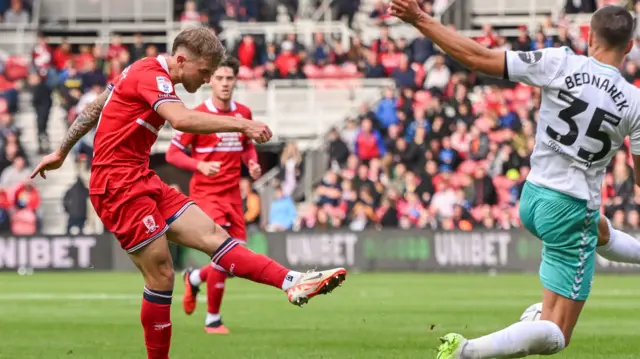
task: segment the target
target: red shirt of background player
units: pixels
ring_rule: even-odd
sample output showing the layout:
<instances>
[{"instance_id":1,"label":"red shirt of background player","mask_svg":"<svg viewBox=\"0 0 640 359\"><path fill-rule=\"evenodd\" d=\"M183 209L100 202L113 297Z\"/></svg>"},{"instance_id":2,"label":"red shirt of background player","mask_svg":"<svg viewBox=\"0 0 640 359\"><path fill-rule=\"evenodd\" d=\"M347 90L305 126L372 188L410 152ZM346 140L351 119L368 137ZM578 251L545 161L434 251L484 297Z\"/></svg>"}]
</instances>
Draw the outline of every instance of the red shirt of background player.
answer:
<instances>
[{"instance_id":1,"label":"red shirt of background player","mask_svg":"<svg viewBox=\"0 0 640 359\"><path fill-rule=\"evenodd\" d=\"M226 228L233 238L245 240L246 236L242 203L239 184L241 177L241 166L243 162L247 167L250 161L257 162L257 154L253 141L241 133L221 133L205 135L178 132L174 137L168 150L166 156L168 162L180 168L194 172L190 184L190 197L195 200L199 207L217 223ZM210 98L196 108L196 110L216 114L252 119L252 114L249 108L231 100L229 112L217 109ZM200 162L220 162L220 169L218 173L212 176L206 176L197 169ZM187 148L191 148L191 157L183 152Z\"/></svg>"}]
</instances>

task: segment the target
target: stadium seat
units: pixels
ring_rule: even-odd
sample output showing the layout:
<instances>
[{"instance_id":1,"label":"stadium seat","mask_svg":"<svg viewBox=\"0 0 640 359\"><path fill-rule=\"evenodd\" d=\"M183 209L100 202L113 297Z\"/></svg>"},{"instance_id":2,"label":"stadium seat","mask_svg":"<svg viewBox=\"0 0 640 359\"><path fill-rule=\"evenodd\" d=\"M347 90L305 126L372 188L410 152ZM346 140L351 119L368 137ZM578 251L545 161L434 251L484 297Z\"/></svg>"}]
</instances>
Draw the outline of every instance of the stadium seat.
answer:
<instances>
[{"instance_id":1,"label":"stadium seat","mask_svg":"<svg viewBox=\"0 0 640 359\"><path fill-rule=\"evenodd\" d=\"M321 78L322 76L321 69L316 66L312 64L305 64L303 68L303 72L309 80L310 79L314 79Z\"/></svg>"},{"instance_id":2,"label":"stadium seat","mask_svg":"<svg viewBox=\"0 0 640 359\"><path fill-rule=\"evenodd\" d=\"M248 67L244 66L241 66L239 70L238 79L241 80L249 80L254 78L254 73L252 69Z\"/></svg>"}]
</instances>

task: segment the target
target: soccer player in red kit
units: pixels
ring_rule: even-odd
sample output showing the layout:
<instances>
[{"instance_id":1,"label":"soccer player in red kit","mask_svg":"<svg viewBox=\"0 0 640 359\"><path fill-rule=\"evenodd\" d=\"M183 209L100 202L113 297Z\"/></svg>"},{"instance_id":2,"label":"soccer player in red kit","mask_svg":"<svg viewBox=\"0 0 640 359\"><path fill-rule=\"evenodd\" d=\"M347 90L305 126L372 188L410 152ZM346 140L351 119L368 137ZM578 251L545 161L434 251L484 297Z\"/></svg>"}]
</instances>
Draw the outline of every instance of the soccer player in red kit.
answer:
<instances>
[{"instance_id":1,"label":"soccer player in red kit","mask_svg":"<svg viewBox=\"0 0 640 359\"><path fill-rule=\"evenodd\" d=\"M166 154L166 160L177 167L194 172L190 185L190 196L204 212L219 225L226 229L231 237L242 243L246 243L246 228L244 220L244 213L239 185L241 174L241 163L246 165L252 178L257 179L261 174L261 169L257 162L257 154L253 142L242 133L224 133L201 135L177 132ZM213 334L226 334L230 331L222 323L220 311L227 273L220 267L212 263L198 269L184 271L185 291L183 301L184 310L189 316L195 310L197 293L202 282L207 282L207 315L205 321L205 332ZM222 114L247 119L253 119L249 108L232 100L232 96L240 64L235 58L227 57L211 77L212 96L195 110L216 114ZM190 149L191 157L185 153L185 149Z\"/></svg>"},{"instance_id":2,"label":"soccer player in red kit","mask_svg":"<svg viewBox=\"0 0 640 359\"><path fill-rule=\"evenodd\" d=\"M193 93L209 80L225 55L224 47L210 29L195 28L182 31L174 40L171 55L162 55L139 60L123 71L122 76L83 111L69 129L58 151L44 157L33 173L32 178L39 174L46 179L45 172L60 168L73 145L91 129L97 125L89 190L91 202L108 231L113 233L142 274L145 282L140 319L143 328L148 359L168 359L172 330L170 311L174 282L174 272L168 241L199 250L211 256L213 262L232 275L280 288L286 292L290 302L297 305L303 304L316 295L332 291L346 276L346 271L342 268L312 273L302 273L291 271L265 256L254 253L231 238L226 231L216 224L192 201L164 183L149 168L149 156L160 129L167 122L178 131L202 134L225 132L240 132L259 143L270 140L271 133L267 126L258 122L234 117L218 115L187 109L175 93L174 86L181 83L188 92Z\"/></svg>"}]
</instances>

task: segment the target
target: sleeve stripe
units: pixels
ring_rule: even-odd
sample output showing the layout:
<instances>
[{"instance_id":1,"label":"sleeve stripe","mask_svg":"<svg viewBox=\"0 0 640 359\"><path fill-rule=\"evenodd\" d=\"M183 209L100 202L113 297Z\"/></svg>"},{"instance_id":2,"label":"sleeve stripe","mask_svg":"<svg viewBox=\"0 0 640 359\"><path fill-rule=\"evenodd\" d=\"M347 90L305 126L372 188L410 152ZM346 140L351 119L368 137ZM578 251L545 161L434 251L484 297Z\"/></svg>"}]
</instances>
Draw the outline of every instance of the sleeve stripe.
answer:
<instances>
[{"instance_id":1,"label":"sleeve stripe","mask_svg":"<svg viewBox=\"0 0 640 359\"><path fill-rule=\"evenodd\" d=\"M185 150L185 146L184 146L179 142L176 140L172 140L171 143L180 149L184 151Z\"/></svg>"},{"instance_id":2,"label":"sleeve stripe","mask_svg":"<svg viewBox=\"0 0 640 359\"><path fill-rule=\"evenodd\" d=\"M176 98L164 98L157 100L153 105L152 107L154 111L157 111L158 106L164 103L173 102L182 102L180 99Z\"/></svg>"}]
</instances>

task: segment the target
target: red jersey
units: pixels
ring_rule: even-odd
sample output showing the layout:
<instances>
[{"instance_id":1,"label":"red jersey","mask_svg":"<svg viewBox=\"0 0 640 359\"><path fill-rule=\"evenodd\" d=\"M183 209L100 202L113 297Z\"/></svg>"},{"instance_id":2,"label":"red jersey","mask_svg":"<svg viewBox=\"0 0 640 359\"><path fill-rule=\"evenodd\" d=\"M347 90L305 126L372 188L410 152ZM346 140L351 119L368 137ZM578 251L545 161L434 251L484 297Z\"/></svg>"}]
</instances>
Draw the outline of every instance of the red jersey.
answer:
<instances>
[{"instance_id":1,"label":"red jersey","mask_svg":"<svg viewBox=\"0 0 640 359\"><path fill-rule=\"evenodd\" d=\"M176 94L168 72L168 67L165 57L159 56L139 60L124 70L118 80L111 84L112 91L104 106L97 128L94 141L94 157L92 161L92 173L90 183L90 192L96 194L108 188L117 188L126 186L150 174L149 161L151 149L165 120L155 112L161 104L168 102L182 102Z\"/></svg>"},{"instance_id":2,"label":"red jersey","mask_svg":"<svg viewBox=\"0 0 640 359\"><path fill-rule=\"evenodd\" d=\"M167 153L167 158L169 162L181 168L193 171L194 173L191 179L189 196L197 201L202 200L209 201L213 198L219 199L223 202L233 204L242 204L239 186L242 161L246 164L251 160L257 162L257 154L252 140L242 133L219 133L206 135L177 132L172 141ZM220 115L233 116L252 120L252 114L249 108L236 102L231 102L229 111L223 111L216 108L210 98L195 109L199 111ZM206 176L197 170L198 162L221 162L220 170L216 175ZM183 151L187 148L191 148L191 157L187 156Z\"/></svg>"}]
</instances>

